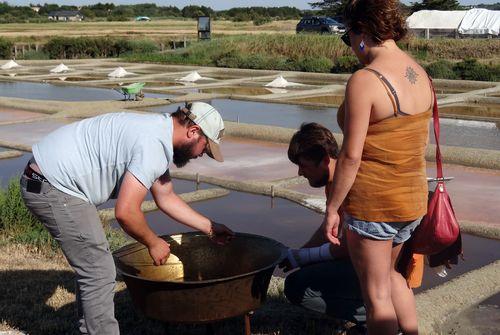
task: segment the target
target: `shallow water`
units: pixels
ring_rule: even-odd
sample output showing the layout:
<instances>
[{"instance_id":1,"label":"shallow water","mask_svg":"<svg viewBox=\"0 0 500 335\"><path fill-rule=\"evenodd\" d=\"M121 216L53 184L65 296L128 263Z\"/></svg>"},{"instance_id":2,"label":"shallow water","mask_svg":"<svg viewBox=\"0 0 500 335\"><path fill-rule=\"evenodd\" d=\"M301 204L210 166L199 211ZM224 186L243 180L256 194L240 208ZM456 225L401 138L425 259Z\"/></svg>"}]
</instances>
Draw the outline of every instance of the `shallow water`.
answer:
<instances>
[{"instance_id":1,"label":"shallow water","mask_svg":"<svg viewBox=\"0 0 500 335\"><path fill-rule=\"evenodd\" d=\"M333 108L310 106L276 103L267 103L226 99L214 99L205 101L214 106L221 114L224 120L255 124L278 126L292 128L298 128L303 122L319 122L335 132L341 132L336 122L336 118L337 108ZM146 109L153 112L174 112L180 104L173 104L166 106L160 106Z\"/></svg>"},{"instance_id":2,"label":"shallow water","mask_svg":"<svg viewBox=\"0 0 500 335\"><path fill-rule=\"evenodd\" d=\"M28 99L49 100L72 101L89 101L112 100L119 100L123 98L122 94L112 89L95 88L63 85L57 85L45 83L17 82L0 82L0 96L7 97L11 97ZM145 97L168 98L174 96L172 95L147 93Z\"/></svg>"}]
</instances>

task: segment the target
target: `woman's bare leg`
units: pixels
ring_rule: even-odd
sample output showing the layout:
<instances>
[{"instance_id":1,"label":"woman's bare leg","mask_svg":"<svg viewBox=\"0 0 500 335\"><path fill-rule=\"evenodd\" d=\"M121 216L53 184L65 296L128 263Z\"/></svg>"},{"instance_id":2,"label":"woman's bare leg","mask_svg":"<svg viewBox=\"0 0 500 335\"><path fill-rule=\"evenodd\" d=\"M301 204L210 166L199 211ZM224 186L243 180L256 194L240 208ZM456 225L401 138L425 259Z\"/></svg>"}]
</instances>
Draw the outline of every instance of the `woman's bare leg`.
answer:
<instances>
[{"instance_id":1,"label":"woman's bare leg","mask_svg":"<svg viewBox=\"0 0 500 335\"><path fill-rule=\"evenodd\" d=\"M398 329L398 319L392 302L391 283L391 266L392 240L386 241L380 241L364 238L347 229L347 239L350 257L358 276L365 303L367 310L367 321L368 333L371 335L393 335L397 333Z\"/></svg>"},{"instance_id":2,"label":"woman's bare leg","mask_svg":"<svg viewBox=\"0 0 500 335\"><path fill-rule=\"evenodd\" d=\"M412 289L408 287L406 280L400 273L396 271L396 266L402 246L402 243L392 249L391 270L391 287L392 301L398 320L401 331L407 335L414 335L418 334L418 327L415 301Z\"/></svg>"}]
</instances>

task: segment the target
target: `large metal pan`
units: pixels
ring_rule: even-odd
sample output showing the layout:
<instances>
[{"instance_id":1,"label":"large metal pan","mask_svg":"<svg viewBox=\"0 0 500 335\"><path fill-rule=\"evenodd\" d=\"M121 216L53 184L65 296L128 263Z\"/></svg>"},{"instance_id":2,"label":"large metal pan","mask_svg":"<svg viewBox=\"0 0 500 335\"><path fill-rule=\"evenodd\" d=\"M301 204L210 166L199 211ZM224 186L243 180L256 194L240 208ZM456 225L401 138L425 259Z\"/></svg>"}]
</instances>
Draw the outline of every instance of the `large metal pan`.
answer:
<instances>
[{"instance_id":1,"label":"large metal pan","mask_svg":"<svg viewBox=\"0 0 500 335\"><path fill-rule=\"evenodd\" d=\"M265 299L271 276L276 266L285 256L286 248L277 241L257 235L238 233L230 243L224 246L216 245L205 236L198 233L185 233L171 236L162 236L170 245L172 255L164 266L154 266L147 250L142 244L134 243L121 248L113 253L118 271L123 277L130 293L135 307L142 311L146 316L166 322L179 323L204 323L238 316L257 309Z\"/></svg>"}]
</instances>

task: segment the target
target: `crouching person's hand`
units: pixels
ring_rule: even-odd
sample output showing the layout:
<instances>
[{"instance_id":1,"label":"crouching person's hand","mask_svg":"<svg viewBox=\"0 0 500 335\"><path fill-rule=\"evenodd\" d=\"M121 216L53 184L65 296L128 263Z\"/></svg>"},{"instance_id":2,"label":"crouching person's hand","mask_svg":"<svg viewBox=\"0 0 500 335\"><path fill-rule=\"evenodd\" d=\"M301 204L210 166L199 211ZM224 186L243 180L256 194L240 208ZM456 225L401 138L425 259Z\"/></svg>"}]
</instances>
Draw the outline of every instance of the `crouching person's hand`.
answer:
<instances>
[{"instance_id":1,"label":"crouching person's hand","mask_svg":"<svg viewBox=\"0 0 500 335\"><path fill-rule=\"evenodd\" d=\"M154 265L158 266L161 265L165 264L170 254L170 245L163 239L159 237L152 243L152 244L148 246L148 250L151 257L153 259Z\"/></svg>"}]
</instances>

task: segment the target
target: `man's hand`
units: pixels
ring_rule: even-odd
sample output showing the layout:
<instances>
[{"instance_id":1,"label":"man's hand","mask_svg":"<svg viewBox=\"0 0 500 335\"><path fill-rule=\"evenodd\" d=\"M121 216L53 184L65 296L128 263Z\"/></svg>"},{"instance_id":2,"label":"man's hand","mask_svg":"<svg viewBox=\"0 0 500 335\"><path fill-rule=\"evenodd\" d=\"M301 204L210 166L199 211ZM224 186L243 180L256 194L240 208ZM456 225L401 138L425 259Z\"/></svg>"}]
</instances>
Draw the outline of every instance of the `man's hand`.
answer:
<instances>
[{"instance_id":1,"label":"man's hand","mask_svg":"<svg viewBox=\"0 0 500 335\"><path fill-rule=\"evenodd\" d=\"M170 245L166 241L161 238L158 237L148 248L149 253L155 265L157 266L165 264L166 261L170 254Z\"/></svg>"},{"instance_id":2,"label":"man's hand","mask_svg":"<svg viewBox=\"0 0 500 335\"><path fill-rule=\"evenodd\" d=\"M323 224L325 237L333 244L336 245L340 245L339 234L340 217L337 211L332 211L334 212L327 212L324 219Z\"/></svg>"},{"instance_id":3,"label":"man's hand","mask_svg":"<svg viewBox=\"0 0 500 335\"><path fill-rule=\"evenodd\" d=\"M224 245L231 241L234 237L235 233L226 226L222 224L211 221L211 228L208 234L207 234L210 239L215 243L218 245Z\"/></svg>"}]
</instances>

